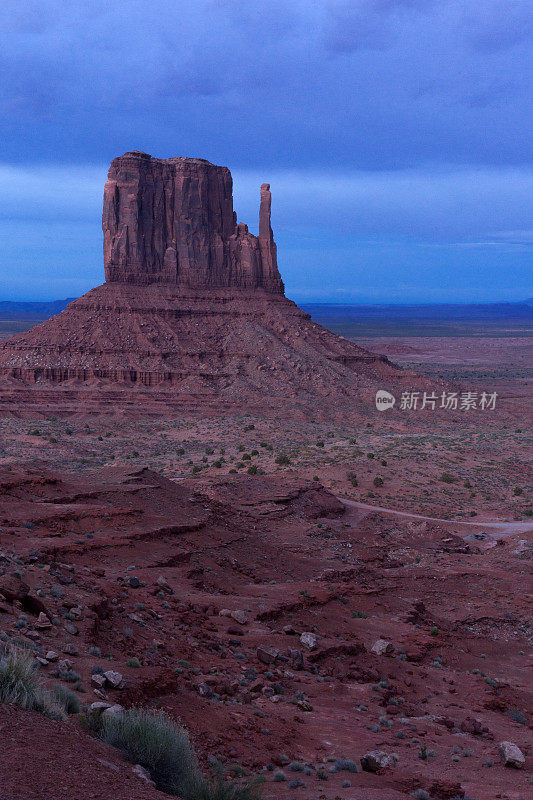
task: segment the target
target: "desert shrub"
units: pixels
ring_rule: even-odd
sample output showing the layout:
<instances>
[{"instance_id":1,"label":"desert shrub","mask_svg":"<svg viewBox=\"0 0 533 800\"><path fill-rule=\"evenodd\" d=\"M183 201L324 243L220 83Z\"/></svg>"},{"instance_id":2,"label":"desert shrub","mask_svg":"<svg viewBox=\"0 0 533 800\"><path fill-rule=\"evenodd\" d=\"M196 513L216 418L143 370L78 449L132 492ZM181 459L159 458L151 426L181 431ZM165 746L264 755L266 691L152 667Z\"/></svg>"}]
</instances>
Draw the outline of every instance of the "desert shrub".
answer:
<instances>
[{"instance_id":1,"label":"desert shrub","mask_svg":"<svg viewBox=\"0 0 533 800\"><path fill-rule=\"evenodd\" d=\"M53 696L60 706L62 706L67 714L78 714L80 711L80 704L79 699L73 691L66 687L56 684L53 690Z\"/></svg>"},{"instance_id":2,"label":"desert shrub","mask_svg":"<svg viewBox=\"0 0 533 800\"><path fill-rule=\"evenodd\" d=\"M0 701L9 704L15 704L28 709L32 708L39 689L39 683L36 666L33 657L29 651L9 649L0 657Z\"/></svg>"},{"instance_id":3,"label":"desert shrub","mask_svg":"<svg viewBox=\"0 0 533 800\"><path fill-rule=\"evenodd\" d=\"M375 487L379 487L383 486L384 483L383 478L379 477L381 476L376 476L373 480L373 484Z\"/></svg>"},{"instance_id":4,"label":"desert shrub","mask_svg":"<svg viewBox=\"0 0 533 800\"><path fill-rule=\"evenodd\" d=\"M523 493L523 491L521 487L515 487L513 490L513 494L516 496L521 496Z\"/></svg>"},{"instance_id":5,"label":"desert shrub","mask_svg":"<svg viewBox=\"0 0 533 800\"><path fill-rule=\"evenodd\" d=\"M135 668L139 668L141 667L141 663L137 657L131 657L126 660L125 665L129 667Z\"/></svg>"},{"instance_id":6,"label":"desert shrub","mask_svg":"<svg viewBox=\"0 0 533 800\"><path fill-rule=\"evenodd\" d=\"M199 775L187 789L185 797L189 800L260 800L262 793L261 789L263 781L260 777L242 783L232 780L225 780L220 776L213 779L208 779L203 776Z\"/></svg>"},{"instance_id":7,"label":"desert shrub","mask_svg":"<svg viewBox=\"0 0 533 800\"><path fill-rule=\"evenodd\" d=\"M279 465L289 465L290 463L290 459L287 455L282 453L277 456L275 460L275 463Z\"/></svg>"},{"instance_id":8,"label":"desert shrub","mask_svg":"<svg viewBox=\"0 0 533 800\"><path fill-rule=\"evenodd\" d=\"M55 672L55 677L65 682L75 684L79 684L81 681L81 675L74 670L69 668L67 669L61 669L57 668Z\"/></svg>"},{"instance_id":9,"label":"desert shrub","mask_svg":"<svg viewBox=\"0 0 533 800\"><path fill-rule=\"evenodd\" d=\"M451 474L447 472L443 472L439 479L442 482L450 484L455 482L455 478Z\"/></svg>"},{"instance_id":10,"label":"desert shrub","mask_svg":"<svg viewBox=\"0 0 533 800\"><path fill-rule=\"evenodd\" d=\"M225 780L221 774L212 779L204 776L201 772L186 730L161 711L131 708L117 716L103 719L100 715L97 722L87 718L86 724L105 741L123 751L135 763L140 764L148 770L158 789L172 795L178 795L186 800L261 800L260 786L262 781L259 777L243 783Z\"/></svg>"},{"instance_id":11,"label":"desert shrub","mask_svg":"<svg viewBox=\"0 0 533 800\"><path fill-rule=\"evenodd\" d=\"M0 658L0 702L17 705L25 709L34 710L54 719L64 719L63 709L51 694L44 689L38 676L35 661L30 651L12 648L5 651Z\"/></svg>"},{"instance_id":12,"label":"desert shrub","mask_svg":"<svg viewBox=\"0 0 533 800\"><path fill-rule=\"evenodd\" d=\"M508 712L508 716L514 721L522 725L527 725L528 722L527 717L523 712L517 709L510 709Z\"/></svg>"},{"instance_id":13,"label":"desert shrub","mask_svg":"<svg viewBox=\"0 0 533 800\"><path fill-rule=\"evenodd\" d=\"M353 487L357 487L358 483L356 474L352 471L351 471L347 473L347 479L351 484Z\"/></svg>"},{"instance_id":14,"label":"desert shrub","mask_svg":"<svg viewBox=\"0 0 533 800\"><path fill-rule=\"evenodd\" d=\"M324 448L325 446L325 445L324 441L320 441L322 440L315 442L316 446L317 447Z\"/></svg>"},{"instance_id":15,"label":"desert shrub","mask_svg":"<svg viewBox=\"0 0 533 800\"><path fill-rule=\"evenodd\" d=\"M186 731L161 711L130 708L122 714L104 720L100 733L102 739L126 753L134 763L140 764L148 770L158 789L167 793L182 795L188 798L187 787L198 781L198 764Z\"/></svg>"}]
</instances>

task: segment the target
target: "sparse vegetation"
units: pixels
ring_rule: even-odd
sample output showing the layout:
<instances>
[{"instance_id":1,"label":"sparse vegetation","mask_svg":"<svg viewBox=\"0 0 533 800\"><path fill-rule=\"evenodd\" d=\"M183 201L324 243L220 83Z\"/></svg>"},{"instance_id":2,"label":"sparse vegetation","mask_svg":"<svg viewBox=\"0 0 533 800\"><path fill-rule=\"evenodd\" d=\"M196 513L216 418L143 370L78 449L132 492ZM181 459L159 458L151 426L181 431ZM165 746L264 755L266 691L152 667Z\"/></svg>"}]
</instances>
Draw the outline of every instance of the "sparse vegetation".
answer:
<instances>
[{"instance_id":1,"label":"sparse vegetation","mask_svg":"<svg viewBox=\"0 0 533 800\"><path fill-rule=\"evenodd\" d=\"M57 684L54 687L53 692L54 696L57 701L64 709L67 714L78 714L80 711L80 704L79 699L75 693L67 687Z\"/></svg>"},{"instance_id":2,"label":"sparse vegetation","mask_svg":"<svg viewBox=\"0 0 533 800\"><path fill-rule=\"evenodd\" d=\"M439 480L442 482L450 484L455 482L456 479L451 474L447 472L443 472L440 477Z\"/></svg>"},{"instance_id":3,"label":"sparse vegetation","mask_svg":"<svg viewBox=\"0 0 533 800\"><path fill-rule=\"evenodd\" d=\"M186 731L174 722L161 711L150 711L132 708L119 715L104 719L100 731L100 737L105 741L123 751L136 763L140 764L148 770L158 789L171 794L182 794L186 796L186 787L192 781L198 770L198 764Z\"/></svg>"},{"instance_id":4,"label":"sparse vegetation","mask_svg":"<svg viewBox=\"0 0 533 800\"><path fill-rule=\"evenodd\" d=\"M130 708L121 714L105 719L96 728L100 738L126 753L128 757L148 770L158 789L169 794L181 796L186 800L260 800L261 781L257 778L241 783L232 780L228 781L220 774L211 779L202 774L186 730L161 711Z\"/></svg>"},{"instance_id":5,"label":"sparse vegetation","mask_svg":"<svg viewBox=\"0 0 533 800\"><path fill-rule=\"evenodd\" d=\"M63 706L42 686L35 661L30 651L16 648L7 648L0 658L0 702L17 705L22 708L37 711L53 719L64 719L64 713Z\"/></svg>"}]
</instances>

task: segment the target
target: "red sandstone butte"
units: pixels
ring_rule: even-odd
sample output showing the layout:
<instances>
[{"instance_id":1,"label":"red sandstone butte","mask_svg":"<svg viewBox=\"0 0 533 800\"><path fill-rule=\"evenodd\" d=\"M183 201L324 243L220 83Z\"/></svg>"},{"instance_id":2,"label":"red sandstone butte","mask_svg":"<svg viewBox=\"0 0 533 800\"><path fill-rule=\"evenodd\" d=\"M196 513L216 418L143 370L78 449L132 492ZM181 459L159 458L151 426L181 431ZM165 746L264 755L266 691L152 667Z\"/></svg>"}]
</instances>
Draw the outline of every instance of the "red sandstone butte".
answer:
<instances>
[{"instance_id":1,"label":"red sandstone butte","mask_svg":"<svg viewBox=\"0 0 533 800\"><path fill-rule=\"evenodd\" d=\"M88 402L88 389L98 386L100 402L105 402L104 387L127 388L150 387L150 398L144 390L142 402L169 403L182 409L204 407L287 411L289 405L298 415L320 411L329 416L340 407L372 409L375 389L421 384L419 378L392 365L385 357L370 352L320 326L285 296L271 224L271 196L269 183L261 185L258 238L250 233L245 223L238 223L233 209L232 180L229 170L198 158L157 159L141 152L130 152L112 161L104 193L103 221L105 282L70 304L60 315L6 341L0 348L0 377L5 400L25 407L75 398Z\"/></svg>"},{"instance_id":2,"label":"red sandstone butte","mask_svg":"<svg viewBox=\"0 0 533 800\"><path fill-rule=\"evenodd\" d=\"M262 288L272 293L283 293L284 287L277 267L276 252L270 221L271 196L268 183L261 187L259 238L252 235L244 223L238 223L233 208L231 172L225 167L216 166L205 160L177 157L164 160L153 158L144 153L130 152L112 161L104 191L103 223L105 276L107 281L139 285L158 283L173 284L189 288L220 287Z\"/></svg>"}]
</instances>

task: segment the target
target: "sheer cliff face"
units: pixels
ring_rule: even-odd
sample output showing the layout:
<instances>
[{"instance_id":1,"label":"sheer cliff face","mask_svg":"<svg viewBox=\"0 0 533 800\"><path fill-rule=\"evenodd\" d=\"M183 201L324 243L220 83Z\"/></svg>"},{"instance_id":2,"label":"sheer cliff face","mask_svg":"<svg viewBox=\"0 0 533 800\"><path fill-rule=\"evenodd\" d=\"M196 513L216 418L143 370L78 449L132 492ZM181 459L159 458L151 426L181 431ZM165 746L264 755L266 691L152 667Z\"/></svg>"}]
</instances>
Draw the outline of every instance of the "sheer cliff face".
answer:
<instances>
[{"instance_id":1,"label":"sheer cliff face","mask_svg":"<svg viewBox=\"0 0 533 800\"><path fill-rule=\"evenodd\" d=\"M219 287L261 288L267 292L283 294L284 288L277 266L276 251L270 221L271 196L268 183L261 186L260 224L259 237L254 237L243 223L237 224L233 206L231 174L227 168L216 166L205 160L184 158L156 159L144 153L131 152L112 161L104 191L103 221L105 274L107 282L146 285L154 283L177 284L188 288Z\"/></svg>"}]
</instances>

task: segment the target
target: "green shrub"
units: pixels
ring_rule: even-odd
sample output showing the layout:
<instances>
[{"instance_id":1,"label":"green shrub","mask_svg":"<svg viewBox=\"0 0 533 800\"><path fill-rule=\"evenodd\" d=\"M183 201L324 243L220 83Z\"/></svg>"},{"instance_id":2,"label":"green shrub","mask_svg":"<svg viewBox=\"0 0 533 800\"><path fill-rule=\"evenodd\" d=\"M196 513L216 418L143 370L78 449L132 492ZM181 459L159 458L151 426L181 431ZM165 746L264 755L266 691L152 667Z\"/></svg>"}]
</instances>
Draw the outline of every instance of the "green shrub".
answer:
<instances>
[{"instance_id":1,"label":"green shrub","mask_svg":"<svg viewBox=\"0 0 533 800\"><path fill-rule=\"evenodd\" d=\"M68 688L58 684L54 685L53 693L54 697L60 706L62 706L67 714L78 714L80 711L80 704L78 696L73 691Z\"/></svg>"},{"instance_id":2,"label":"green shrub","mask_svg":"<svg viewBox=\"0 0 533 800\"><path fill-rule=\"evenodd\" d=\"M161 711L130 708L120 715L104 720L100 733L101 738L108 743L124 751L134 763L140 764L148 770L158 789L167 793L182 795L189 798L186 788L198 780L198 763L186 731Z\"/></svg>"},{"instance_id":3,"label":"green shrub","mask_svg":"<svg viewBox=\"0 0 533 800\"><path fill-rule=\"evenodd\" d=\"M5 651L0 658L0 702L17 705L25 709L37 711L53 719L64 719L64 712L62 707L51 694L44 689L38 676L36 664L31 651L12 648Z\"/></svg>"},{"instance_id":4,"label":"green shrub","mask_svg":"<svg viewBox=\"0 0 533 800\"><path fill-rule=\"evenodd\" d=\"M117 716L103 719L100 715L98 725L87 717L86 724L99 735L101 739L125 752L134 763L140 764L148 770L158 789L169 794L178 795L186 800L260 800L261 795L260 786L262 781L259 777L243 783L227 781L220 774L212 779L205 777L201 772L187 732L162 711L131 708Z\"/></svg>"},{"instance_id":5,"label":"green shrub","mask_svg":"<svg viewBox=\"0 0 533 800\"><path fill-rule=\"evenodd\" d=\"M5 651L0 660L0 701L4 703L13 704L29 709L33 708L36 696L39 690L39 683L36 666L33 657L29 651L10 649Z\"/></svg>"},{"instance_id":6,"label":"green shrub","mask_svg":"<svg viewBox=\"0 0 533 800\"><path fill-rule=\"evenodd\" d=\"M137 657L131 657L126 660L125 665L129 667L135 668L139 668L141 667L141 663Z\"/></svg>"}]
</instances>

